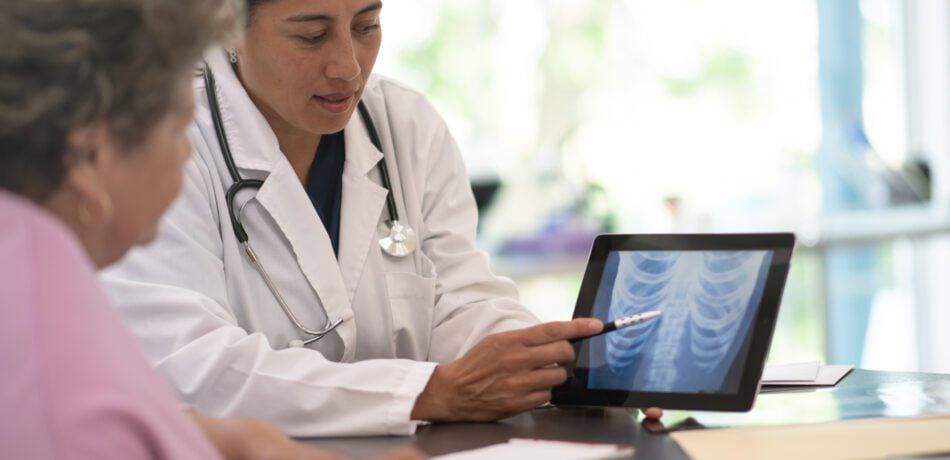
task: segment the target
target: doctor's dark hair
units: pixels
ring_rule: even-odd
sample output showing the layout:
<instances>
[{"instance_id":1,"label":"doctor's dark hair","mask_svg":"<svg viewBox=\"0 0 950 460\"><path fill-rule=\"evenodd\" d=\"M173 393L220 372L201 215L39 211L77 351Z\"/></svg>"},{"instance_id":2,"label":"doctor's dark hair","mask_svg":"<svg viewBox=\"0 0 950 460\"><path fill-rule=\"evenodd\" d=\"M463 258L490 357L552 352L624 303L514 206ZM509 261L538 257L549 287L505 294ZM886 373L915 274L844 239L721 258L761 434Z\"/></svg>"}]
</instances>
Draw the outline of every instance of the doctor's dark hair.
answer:
<instances>
[{"instance_id":1,"label":"doctor's dark hair","mask_svg":"<svg viewBox=\"0 0 950 460\"><path fill-rule=\"evenodd\" d=\"M253 18L255 12L258 7L265 4L270 2L274 0L246 0L245 3L246 10L247 24L250 24Z\"/></svg>"},{"instance_id":2,"label":"doctor's dark hair","mask_svg":"<svg viewBox=\"0 0 950 460\"><path fill-rule=\"evenodd\" d=\"M103 121L125 151L140 146L159 122L174 111L184 109L182 97L202 52L214 43L233 36L243 4L237 0L1 0L0 5L0 187L40 202L61 185L71 160L67 138L71 130Z\"/></svg>"}]
</instances>

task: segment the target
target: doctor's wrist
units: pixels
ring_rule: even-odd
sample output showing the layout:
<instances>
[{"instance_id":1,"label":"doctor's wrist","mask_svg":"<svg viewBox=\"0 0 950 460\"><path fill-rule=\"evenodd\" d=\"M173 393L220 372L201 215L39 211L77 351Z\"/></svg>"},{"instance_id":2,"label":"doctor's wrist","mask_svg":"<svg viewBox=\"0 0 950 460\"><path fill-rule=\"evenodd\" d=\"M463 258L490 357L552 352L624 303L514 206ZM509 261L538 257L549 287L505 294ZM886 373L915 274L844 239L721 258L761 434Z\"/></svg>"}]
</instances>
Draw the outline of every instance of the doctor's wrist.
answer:
<instances>
[{"instance_id":1,"label":"doctor's wrist","mask_svg":"<svg viewBox=\"0 0 950 460\"><path fill-rule=\"evenodd\" d=\"M445 377L446 370L443 365L437 365L432 373L430 378L425 387L416 400L410 415L411 420L435 422L453 420L452 411L449 402L451 395L450 386Z\"/></svg>"}]
</instances>

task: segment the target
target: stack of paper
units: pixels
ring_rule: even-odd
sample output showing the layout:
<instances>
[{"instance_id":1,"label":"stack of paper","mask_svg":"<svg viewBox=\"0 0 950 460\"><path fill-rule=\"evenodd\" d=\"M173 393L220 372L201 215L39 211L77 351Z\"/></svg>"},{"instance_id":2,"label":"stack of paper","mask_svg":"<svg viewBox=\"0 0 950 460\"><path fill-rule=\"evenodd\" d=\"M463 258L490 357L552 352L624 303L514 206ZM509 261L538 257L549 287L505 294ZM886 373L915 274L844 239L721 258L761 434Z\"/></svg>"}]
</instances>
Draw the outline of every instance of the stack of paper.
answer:
<instances>
[{"instance_id":1,"label":"stack of paper","mask_svg":"<svg viewBox=\"0 0 950 460\"><path fill-rule=\"evenodd\" d=\"M435 460L480 460L484 459L499 460L522 460L536 458L551 460L585 460L631 458L634 451L632 447L609 444L582 443L514 438L503 444L496 444L481 448L446 455L432 458Z\"/></svg>"},{"instance_id":2,"label":"stack of paper","mask_svg":"<svg viewBox=\"0 0 950 460\"><path fill-rule=\"evenodd\" d=\"M822 365L817 361L810 362L778 365L767 365L763 373L762 380L762 386L791 386L834 386L853 369L853 365Z\"/></svg>"},{"instance_id":3,"label":"stack of paper","mask_svg":"<svg viewBox=\"0 0 950 460\"><path fill-rule=\"evenodd\" d=\"M950 417L923 417L919 418L885 418L854 420L826 423L772 427L694 430L674 432L670 435L692 460L715 460L727 458L731 460L756 460L766 458L771 460L828 459L861 459L919 455L941 454L941 458L950 451Z\"/></svg>"}]
</instances>

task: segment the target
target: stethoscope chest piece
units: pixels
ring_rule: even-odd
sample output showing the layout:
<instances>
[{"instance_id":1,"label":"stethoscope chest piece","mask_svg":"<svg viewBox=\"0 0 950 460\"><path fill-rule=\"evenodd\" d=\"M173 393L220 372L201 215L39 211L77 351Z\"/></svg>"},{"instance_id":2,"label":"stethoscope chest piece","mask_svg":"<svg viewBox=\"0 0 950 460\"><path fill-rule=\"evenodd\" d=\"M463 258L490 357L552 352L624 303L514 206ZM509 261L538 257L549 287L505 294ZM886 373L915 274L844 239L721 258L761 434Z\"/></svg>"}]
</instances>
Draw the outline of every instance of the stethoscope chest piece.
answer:
<instances>
[{"instance_id":1,"label":"stethoscope chest piece","mask_svg":"<svg viewBox=\"0 0 950 460\"><path fill-rule=\"evenodd\" d=\"M377 228L377 234L379 243L383 251L390 255L397 257L404 257L414 252L418 246L418 239L416 234L412 228L403 224L397 220L381 222Z\"/></svg>"}]
</instances>

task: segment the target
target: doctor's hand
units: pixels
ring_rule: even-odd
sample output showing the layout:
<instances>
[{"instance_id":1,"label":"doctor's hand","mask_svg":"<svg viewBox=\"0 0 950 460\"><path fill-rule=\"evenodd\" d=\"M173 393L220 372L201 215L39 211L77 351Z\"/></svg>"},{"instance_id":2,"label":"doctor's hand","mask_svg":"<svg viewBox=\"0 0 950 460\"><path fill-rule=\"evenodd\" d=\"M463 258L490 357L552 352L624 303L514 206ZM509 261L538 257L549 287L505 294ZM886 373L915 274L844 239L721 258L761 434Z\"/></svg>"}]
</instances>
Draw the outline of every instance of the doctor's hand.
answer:
<instances>
[{"instance_id":1,"label":"doctor's hand","mask_svg":"<svg viewBox=\"0 0 950 460\"><path fill-rule=\"evenodd\" d=\"M484 338L462 357L450 363L437 366L424 390L417 399L411 415L413 420L440 421L489 421L501 419L536 407L550 400L552 387L563 383L568 375L561 365L574 360L574 350L567 340L596 334L604 327L600 320L588 318L579 318L571 321L546 323L524 329L494 334Z\"/></svg>"}]
</instances>

